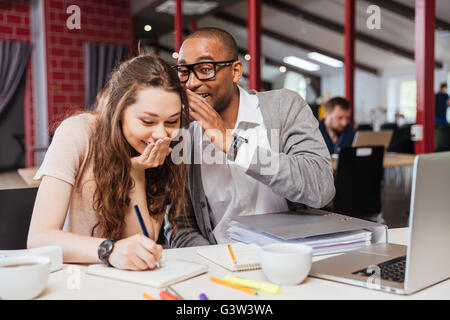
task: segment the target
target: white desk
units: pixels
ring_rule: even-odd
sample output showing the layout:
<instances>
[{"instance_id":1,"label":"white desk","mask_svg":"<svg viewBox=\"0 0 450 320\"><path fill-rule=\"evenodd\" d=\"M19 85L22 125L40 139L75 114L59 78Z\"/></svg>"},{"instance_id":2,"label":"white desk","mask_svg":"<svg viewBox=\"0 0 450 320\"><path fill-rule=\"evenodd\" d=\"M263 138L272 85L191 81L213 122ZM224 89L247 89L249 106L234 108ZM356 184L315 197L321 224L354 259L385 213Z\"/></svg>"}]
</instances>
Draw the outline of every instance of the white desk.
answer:
<instances>
[{"instance_id":1,"label":"white desk","mask_svg":"<svg viewBox=\"0 0 450 320\"><path fill-rule=\"evenodd\" d=\"M450 299L450 280L445 281L409 296L403 296L381 292L344 284L308 277L302 284L295 286L283 286L280 295L272 295L261 292L258 296L253 296L246 293L211 282L209 278L213 276L221 279L230 272L220 267L196 254L196 248L183 248L181 249L168 249L163 251L163 256L167 258L176 258L200 262L208 265L210 269L207 273L171 286L185 299L198 300L199 294L203 292L212 300L219 299L225 300L260 299L268 300L277 299L366 299L374 300L379 299ZM144 291L158 299L160 290L150 287L88 275L86 273L86 265L64 265L63 269L51 274L46 290L37 298L45 299L142 299ZM389 230L389 239L390 243L406 244L408 235L408 228L402 228ZM261 270L235 273L240 276L256 280L267 281ZM78 271L80 275L80 289L68 289L76 282L72 282ZM314 261L325 257L314 257Z\"/></svg>"}]
</instances>

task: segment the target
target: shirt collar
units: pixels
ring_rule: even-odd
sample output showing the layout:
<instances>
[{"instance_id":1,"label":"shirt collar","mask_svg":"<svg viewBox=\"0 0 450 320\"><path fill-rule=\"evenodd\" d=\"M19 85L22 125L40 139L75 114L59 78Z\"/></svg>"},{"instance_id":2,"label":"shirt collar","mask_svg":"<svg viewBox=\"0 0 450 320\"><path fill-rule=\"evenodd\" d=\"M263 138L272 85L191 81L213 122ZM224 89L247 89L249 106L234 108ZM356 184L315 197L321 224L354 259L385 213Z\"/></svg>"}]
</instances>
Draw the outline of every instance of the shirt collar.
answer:
<instances>
[{"instance_id":1,"label":"shirt collar","mask_svg":"<svg viewBox=\"0 0 450 320\"><path fill-rule=\"evenodd\" d=\"M236 127L238 127L239 123L244 122L256 124L261 124L262 120L261 115L259 108L259 100L257 96L249 94L246 90L238 86L240 94L238 115L236 123Z\"/></svg>"}]
</instances>

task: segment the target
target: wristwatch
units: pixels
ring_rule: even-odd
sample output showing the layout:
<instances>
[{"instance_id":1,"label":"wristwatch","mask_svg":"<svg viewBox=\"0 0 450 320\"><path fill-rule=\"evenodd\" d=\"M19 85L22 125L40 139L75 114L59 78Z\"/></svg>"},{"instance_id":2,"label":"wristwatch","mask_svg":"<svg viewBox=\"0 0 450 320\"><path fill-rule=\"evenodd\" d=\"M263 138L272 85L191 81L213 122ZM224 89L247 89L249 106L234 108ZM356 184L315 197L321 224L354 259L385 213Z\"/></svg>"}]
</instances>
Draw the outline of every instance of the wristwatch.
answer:
<instances>
[{"instance_id":1,"label":"wristwatch","mask_svg":"<svg viewBox=\"0 0 450 320\"><path fill-rule=\"evenodd\" d=\"M114 248L114 242L118 241L115 239L107 239L102 242L98 248L98 256L101 261L107 265L111 267L112 266L109 262L109 257L112 252Z\"/></svg>"},{"instance_id":2,"label":"wristwatch","mask_svg":"<svg viewBox=\"0 0 450 320\"><path fill-rule=\"evenodd\" d=\"M230 147L226 154L228 160L234 161L236 158L239 147L244 143L248 143L248 139L242 137L236 134L233 134L233 138L234 137Z\"/></svg>"}]
</instances>

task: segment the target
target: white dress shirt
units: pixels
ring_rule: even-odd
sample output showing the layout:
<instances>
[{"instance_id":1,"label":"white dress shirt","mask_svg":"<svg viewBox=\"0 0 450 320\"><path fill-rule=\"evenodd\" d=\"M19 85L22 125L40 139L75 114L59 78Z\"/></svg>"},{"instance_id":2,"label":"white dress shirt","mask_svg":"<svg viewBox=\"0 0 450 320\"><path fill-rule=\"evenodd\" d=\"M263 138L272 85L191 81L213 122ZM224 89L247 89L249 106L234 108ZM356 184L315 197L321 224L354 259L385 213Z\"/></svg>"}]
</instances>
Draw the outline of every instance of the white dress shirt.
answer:
<instances>
[{"instance_id":1,"label":"white dress shirt","mask_svg":"<svg viewBox=\"0 0 450 320\"><path fill-rule=\"evenodd\" d=\"M271 149L269 143L261 112L259 108L259 102L256 95L251 95L239 86L240 95L238 116L233 132L248 139L248 143L244 143L240 147L235 161L229 161L224 153L216 149L204 134L201 142L202 158L201 172L203 187L213 214L211 218L214 236L219 244L231 241L228 229L232 218L237 216L259 214L284 211L288 210L287 201L282 197L273 193L270 188L244 173L249 166L257 146L267 149ZM196 129L201 130L200 124Z\"/></svg>"}]
</instances>

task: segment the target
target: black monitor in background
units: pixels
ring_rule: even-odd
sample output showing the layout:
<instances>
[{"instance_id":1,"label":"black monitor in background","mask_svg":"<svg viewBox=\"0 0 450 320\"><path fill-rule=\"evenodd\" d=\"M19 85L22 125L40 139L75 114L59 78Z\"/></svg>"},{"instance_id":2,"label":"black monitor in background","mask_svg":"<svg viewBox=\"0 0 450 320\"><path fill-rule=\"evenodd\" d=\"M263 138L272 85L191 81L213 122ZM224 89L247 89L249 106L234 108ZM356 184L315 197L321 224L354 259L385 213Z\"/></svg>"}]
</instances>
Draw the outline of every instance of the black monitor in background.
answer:
<instances>
[{"instance_id":1,"label":"black monitor in background","mask_svg":"<svg viewBox=\"0 0 450 320\"><path fill-rule=\"evenodd\" d=\"M27 237L35 200L38 188L21 188L17 189L0 189L0 250L9 250L26 249Z\"/></svg>"}]
</instances>

